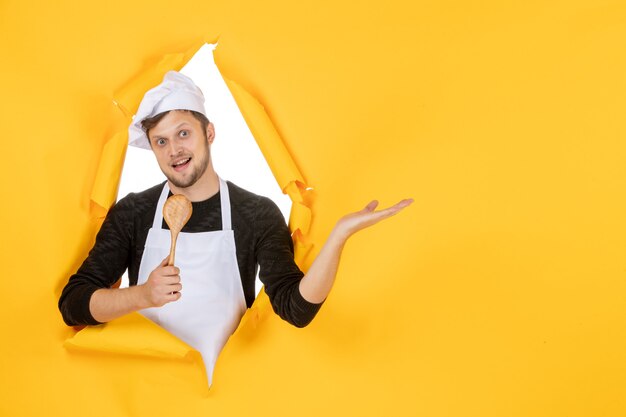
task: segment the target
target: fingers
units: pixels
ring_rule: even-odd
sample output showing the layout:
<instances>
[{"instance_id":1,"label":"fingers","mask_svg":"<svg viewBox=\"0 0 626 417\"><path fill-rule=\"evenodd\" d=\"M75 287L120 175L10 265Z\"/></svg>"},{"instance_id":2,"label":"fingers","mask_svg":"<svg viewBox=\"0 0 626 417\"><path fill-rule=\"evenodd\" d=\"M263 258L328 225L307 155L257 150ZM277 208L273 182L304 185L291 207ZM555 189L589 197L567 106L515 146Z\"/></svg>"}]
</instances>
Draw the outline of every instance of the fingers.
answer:
<instances>
[{"instance_id":1,"label":"fingers","mask_svg":"<svg viewBox=\"0 0 626 417\"><path fill-rule=\"evenodd\" d=\"M380 211L384 211L389 209L396 208L400 209L404 208L408 206L414 202L414 198L407 198L409 199L404 199L394 205L389 207L385 209L380 210ZM378 200L372 200L371 202L367 204L363 211L371 212L373 211L377 208L379 204Z\"/></svg>"},{"instance_id":2,"label":"fingers","mask_svg":"<svg viewBox=\"0 0 626 417\"><path fill-rule=\"evenodd\" d=\"M379 203L377 200L372 200L371 202L367 204L363 211L367 212L371 212L375 210Z\"/></svg>"},{"instance_id":3,"label":"fingers","mask_svg":"<svg viewBox=\"0 0 626 417\"><path fill-rule=\"evenodd\" d=\"M177 300L180 296L182 289L182 285L179 280L174 282L175 278L171 278L171 282L165 281L161 282L161 285L155 289L157 293L164 297L164 302L169 302ZM178 294L178 298L172 299L171 295Z\"/></svg>"},{"instance_id":4,"label":"fingers","mask_svg":"<svg viewBox=\"0 0 626 417\"><path fill-rule=\"evenodd\" d=\"M336 225L336 235L343 239L347 239L355 233L363 229L371 226L386 218L396 214L414 202L412 198L402 200L389 208L376 211L375 210L378 205L378 201L374 200L367 204L365 208L357 212L351 213L341 218Z\"/></svg>"},{"instance_id":5,"label":"fingers","mask_svg":"<svg viewBox=\"0 0 626 417\"><path fill-rule=\"evenodd\" d=\"M365 224L369 225L374 224L384 219L392 216L398 213L402 210L407 207L415 201L412 199L404 199L392 206L385 209L370 212L369 216L370 220ZM372 201L368 207L373 203Z\"/></svg>"},{"instance_id":6,"label":"fingers","mask_svg":"<svg viewBox=\"0 0 626 417\"><path fill-rule=\"evenodd\" d=\"M179 275L181 270L177 267L172 265L168 265L169 257L169 256L165 258L164 258L160 264L156 269L161 271L159 271L161 276L168 276Z\"/></svg>"},{"instance_id":7,"label":"fingers","mask_svg":"<svg viewBox=\"0 0 626 417\"><path fill-rule=\"evenodd\" d=\"M182 292L181 294L182 287L183 286L180 283L169 285L166 288L167 293L164 296L164 304L176 301L181 298Z\"/></svg>"},{"instance_id":8,"label":"fingers","mask_svg":"<svg viewBox=\"0 0 626 417\"><path fill-rule=\"evenodd\" d=\"M171 270L171 272L178 272L178 268L169 266L165 267L157 268L150 276L147 282L141 285L145 288L144 294L147 294L147 299L149 306L155 307L159 307L167 303L178 300L181 296L182 286L179 274L167 275L162 274L164 270Z\"/></svg>"},{"instance_id":9,"label":"fingers","mask_svg":"<svg viewBox=\"0 0 626 417\"><path fill-rule=\"evenodd\" d=\"M414 200L412 199L403 199L403 200L388 208L389 209L393 209L400 210L408 206L414 202Z\"/></svg>"},{"instance_id":10,"label":"fingers","mask_svg":"<svg viewBox=\"0 0 626 417\"><path fill-rule=\"evenodd\" d=\"M176 301L181 298L181 293L179 292L172 292L174 293L167 294L165 297L165 302L167 303L171 302Z\"/></svg>"},{"instance_id":11,"label":"fingers","mask_svg":"<svg viewBox=\"0 0 626 417\"><path fill-rule=\"evenodd\" d=\"M156 272L160 275L177 275L181 272L180 271L178 267L172 265L168 265L168 263L169 257L166 257L152 272Z\"/></svg>"},{"instance_id":12,"label":"fingers","mask_svg":"<svg viewBox=\"0 0 626 417\"><path fill-rule=\"evenodd\" d=\"M162 306L163 304L178 300L182 289L180 271L179 267L167 265L168 258L165 258L158 267L153 270L149 276L145 284L150 306Z\"/></svg>"},{"instance_id":13,"label":"fingers","mask_svg":"<svg viewBox=\"0 0 626 417\"><path fill-rule=\"evenodd\" d=\"M163 266L161 270L161 275L166 277L173 276L179 276L180 272L180 268L173 266Z\"/></svg>"},{"instance_id":14,"label":"fingers","mask_svg":"<svg viewBox=\"0 0 626 417\"><path fill-rule=\"evenodd\" d=\"M394 214L398 212L412 204L415 201L412 199L404 199L392 206L382 211L389 211L393 213L391 214Z\"/></svg>"},{"instance_id":15,"label":"fingers","mask_svg":"<svg viewBox=\"0 0 626 417\"><path fill-rule=\"evenodd\" d=\"M381 217L386 217L395 214L413 203L414 199L410 198L408 199L404 199L394 205L384 209L375 212L373 212ZM370 211L370 212L374 209L368 210L371 207L375 208L379 203L375 200L367 205L365 210Z\"/></svg>"}]
</instances>

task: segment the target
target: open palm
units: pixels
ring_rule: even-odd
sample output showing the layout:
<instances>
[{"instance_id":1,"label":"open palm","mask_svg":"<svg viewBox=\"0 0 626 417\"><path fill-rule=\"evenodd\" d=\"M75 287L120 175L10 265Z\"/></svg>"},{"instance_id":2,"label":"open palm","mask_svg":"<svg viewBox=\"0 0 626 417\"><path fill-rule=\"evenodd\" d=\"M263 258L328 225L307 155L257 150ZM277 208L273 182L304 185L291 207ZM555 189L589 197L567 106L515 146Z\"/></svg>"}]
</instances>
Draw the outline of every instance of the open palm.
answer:
<instances>
[{"instance_id":1,"label":"open palm","mask_svg":"<svg viewBox=\"0 0 626 417\"><path fill-rule=\"evenodd\" d=\"M363 229L373 225L384 219L392 216L396 214L406 207L413 203L414 199L405 199L392 206L381 210L376 211L379 202L376 200L371 201L365 208L357 212L351 213L341 218L337 224L337 229L340 231L347 237Z\"/></svg>"}]
</instances>

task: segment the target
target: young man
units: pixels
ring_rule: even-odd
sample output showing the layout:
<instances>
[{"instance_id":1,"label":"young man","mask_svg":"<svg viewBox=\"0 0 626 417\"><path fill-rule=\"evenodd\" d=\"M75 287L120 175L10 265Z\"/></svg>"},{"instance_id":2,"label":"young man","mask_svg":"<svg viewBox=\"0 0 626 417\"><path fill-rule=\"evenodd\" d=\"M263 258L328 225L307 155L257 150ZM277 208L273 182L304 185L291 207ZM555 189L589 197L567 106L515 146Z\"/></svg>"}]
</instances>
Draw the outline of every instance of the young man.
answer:
<instances>
[{"instance_id":1,"label":"young man","mask_svg":"<svg viewBox=\"0 0 626 417\"><path fill-rule=\"evenodd\" d=\"M147 92L129 129L131 144L152 150L167 181L145 191L125 197L110 210L97 236L95 245L77 272L71 276L59 299L59 308L67 325L93 325L109 321L137 310L202 353L210 382L216 357L255 298L254 283L257 268L275 312L295 326L304 327L313 319L332 287L343 246L352 234L398 212L413 201L405 200L385 210L374 211L378 203L373 201L364 209L340 219L307 273L303 274L293 260L293 247L289 230L279 210L272 201L244 190L219 178L213 167L210 150L215 137L214 125L206 118L203 93L185 76L170 70L160 85ZM167 266L171 236L162 216L163 205L171 193L185 195L193 204L193 215L178 237L175 266ZM127 268L129 273L130 288L111 288Z\"/></svg>"}]
</instances>

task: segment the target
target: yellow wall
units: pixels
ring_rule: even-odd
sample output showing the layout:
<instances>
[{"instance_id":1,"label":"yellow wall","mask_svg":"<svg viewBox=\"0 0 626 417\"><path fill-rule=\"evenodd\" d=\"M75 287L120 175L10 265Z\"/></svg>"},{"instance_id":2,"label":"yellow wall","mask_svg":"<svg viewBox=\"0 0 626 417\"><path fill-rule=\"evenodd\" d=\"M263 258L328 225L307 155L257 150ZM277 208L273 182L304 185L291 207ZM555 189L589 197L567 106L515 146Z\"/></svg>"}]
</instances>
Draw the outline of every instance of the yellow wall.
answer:
<instances>
[{"instance_id":1,"label":"yellow wall","mask_svg":"<svg viewBox=\"0 0 626 417\"><path fill-rule=\"evenodd\" d=\"M626 127L626 5L621 1L384 1L380 2L196 1L0 2L2 185L2 277L0 370L0 416L302 415L415 416L623 416L626 412L626 255ZM127 118L111 101L132 107L143 84L158 80L166 69L178 68L201 42L219 40L215 60L232 87L251 94L266 110L305 184L315 189L304 197L314 216L305 237L313 249L299 260L306 269L337 218L377 197L384 206L409 196L417 202L397 217L355 236L346 248L336 286L315 321L304 330L295 329L268 312L262 299L223 352L208 396L197 356L136 315L78 335L62 323L56 304L60 289L88 252L106 207L114 196L122 158ZM244 115L259 117L260 105L238 96Z\"/></svg>"}]
</instances>

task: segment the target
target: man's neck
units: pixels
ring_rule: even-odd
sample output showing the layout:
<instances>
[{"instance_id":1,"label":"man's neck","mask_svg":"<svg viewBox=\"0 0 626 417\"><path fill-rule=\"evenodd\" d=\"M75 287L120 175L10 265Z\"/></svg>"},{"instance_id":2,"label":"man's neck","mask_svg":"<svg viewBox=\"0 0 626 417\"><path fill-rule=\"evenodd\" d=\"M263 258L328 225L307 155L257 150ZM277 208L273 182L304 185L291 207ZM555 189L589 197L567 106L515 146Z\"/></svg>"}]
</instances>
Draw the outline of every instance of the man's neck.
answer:
<instances>
[{"instance_id":1,"label":"man's neck","mask_svg":"<svg viewBox=\"0 0 626 417\"><path fill-rule=\"evenodd\" d=\"M190 187L182 188L177 187L168 180L168 185L173 194L181 194L188 198L190 201L195 202L207 200L218 192L220 187L219 178L210 165L200 179Z\"/></svg>"}]
</instances>

